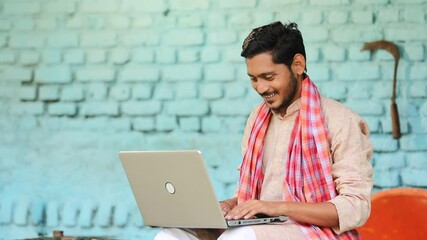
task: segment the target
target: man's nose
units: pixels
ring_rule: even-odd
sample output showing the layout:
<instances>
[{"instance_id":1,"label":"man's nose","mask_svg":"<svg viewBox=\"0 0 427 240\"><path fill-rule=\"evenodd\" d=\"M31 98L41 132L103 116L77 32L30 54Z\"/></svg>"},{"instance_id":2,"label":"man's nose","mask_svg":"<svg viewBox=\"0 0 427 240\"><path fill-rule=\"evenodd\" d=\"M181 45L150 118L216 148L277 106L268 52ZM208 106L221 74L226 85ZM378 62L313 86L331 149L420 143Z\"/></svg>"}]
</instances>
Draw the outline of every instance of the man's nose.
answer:
<instances>
[{"instance_id":1,"label":"man's nose","mask_svg":"<svg viewBox=\"0 0 427 240\"><path fill-rule=\"evenodd\" d=\"M262 94L268 91L270 87L268 83L265 81L260 81L259 80L257 89L258 93Z\"/></svg>"}]
</instances>

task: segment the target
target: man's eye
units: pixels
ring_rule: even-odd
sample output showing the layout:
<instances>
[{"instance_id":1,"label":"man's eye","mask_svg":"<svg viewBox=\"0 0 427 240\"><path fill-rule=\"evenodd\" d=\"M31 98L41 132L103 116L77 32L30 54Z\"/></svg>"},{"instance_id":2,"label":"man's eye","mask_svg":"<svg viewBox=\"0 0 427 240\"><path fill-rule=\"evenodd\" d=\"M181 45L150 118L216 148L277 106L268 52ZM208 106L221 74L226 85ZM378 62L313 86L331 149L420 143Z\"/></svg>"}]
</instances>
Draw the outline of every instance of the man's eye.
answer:
<instances>
[{"instance_id":1,"label":"man's eye","mask_svg":"<svg viewBox=\"0 0 427 240\"><path fill-rule=\"evenodd\" d=\"M256 82L256 78L252 77L250 77L250 81L252 82Z\"/></svg>"},{"instance_id":2,"label":"man's eye","mask_svg":"<svg viewBox=\"0 0 427 240\"><path fill-rule=\"evenodd\" d=\"M273 80L275 77L275 75L269 75L264 78L267 80Z\"/></svg>"}]
</instances>

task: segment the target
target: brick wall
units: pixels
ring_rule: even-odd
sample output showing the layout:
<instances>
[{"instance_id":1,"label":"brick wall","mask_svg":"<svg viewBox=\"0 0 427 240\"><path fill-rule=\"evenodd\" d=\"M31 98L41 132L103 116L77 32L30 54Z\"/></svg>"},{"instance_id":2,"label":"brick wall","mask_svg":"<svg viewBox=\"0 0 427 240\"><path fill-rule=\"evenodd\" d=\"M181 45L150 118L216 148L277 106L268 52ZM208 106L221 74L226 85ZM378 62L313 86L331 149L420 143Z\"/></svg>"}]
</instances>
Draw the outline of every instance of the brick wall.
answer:
<instances>
[{"instance_id":1,"label":"brick wall","mask_svg":"<svg viewBox=\"0 0 427 240\"><path fill-rule=\"evenodd\" d=\"M375 191L402 186L427 188L427 51L427 1L423 0L218 0L32 0L1 0L0 8L0 239L25 238L48 234L54 229L63 229L67 235L105 235L128 239L134 238L151 239L157 230L143 225L117 154L119 150L164 149L201 149L204 153L219 198L229 197L234 190L237 174L235 170L241 159L240 140L247 115L260 100L250 87L244 62L240 55L241 43L252 28L277 20L298 22L307 47L308 73L320 88L324 95L341 101L363 116L369 123L374 145ZM373 56L359 50L364 42L385 39L397 43L401 54L398 73L397 101L403 135L399 141L391 137L390 102L394 61L389 53L381 50Z\"/></svg>"}]
</instances>

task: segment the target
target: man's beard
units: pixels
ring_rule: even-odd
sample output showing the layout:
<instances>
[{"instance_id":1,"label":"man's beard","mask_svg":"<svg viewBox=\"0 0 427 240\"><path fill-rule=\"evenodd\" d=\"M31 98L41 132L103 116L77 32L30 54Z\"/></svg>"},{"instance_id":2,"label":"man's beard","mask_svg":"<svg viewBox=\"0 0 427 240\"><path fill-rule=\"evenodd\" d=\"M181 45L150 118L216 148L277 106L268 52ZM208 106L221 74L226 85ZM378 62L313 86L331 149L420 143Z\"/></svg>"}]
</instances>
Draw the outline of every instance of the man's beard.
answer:
<instances>
[{"instance_id":1,"label":"man's beard","mask_svg":"<svg viewBox=\"0 0 427 240\"><path fill-rule=\"evenodd\" d=\"M281 109L285 109L289 107L290 106L292 102L291 101L293 100L297 93L297 82L298 80L292 73L290 77L290 82L289 86L286 90L285 93L285 97L287 94L287 96L277 108L272 110L279 112L280 112Z\"/></svg>"}]
</instances>

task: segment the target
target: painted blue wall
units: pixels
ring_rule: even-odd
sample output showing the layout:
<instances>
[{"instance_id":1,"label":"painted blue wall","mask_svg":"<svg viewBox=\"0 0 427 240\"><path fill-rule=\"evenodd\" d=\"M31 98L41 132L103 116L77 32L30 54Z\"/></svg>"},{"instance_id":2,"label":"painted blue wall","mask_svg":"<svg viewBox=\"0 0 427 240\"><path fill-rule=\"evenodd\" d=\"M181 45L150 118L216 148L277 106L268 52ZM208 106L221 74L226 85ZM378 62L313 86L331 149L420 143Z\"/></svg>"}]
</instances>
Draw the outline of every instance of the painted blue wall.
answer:
<instances>
[{"instance_id":1,"label":"painted blue wall","mask_svg":"<svg viewBox=\"0 0 427 240\"><path fill-rule=\"evenodd\" d=\"M375 191L402 186L427 188L427 23L427 0L417 0L160 0L0 0L0 239L26 238L49 234L55 229L64 230L66 235L92 235L113 236L124 239L151 239L157 230L144 226L117 155L119 150L164 149L200 149L204 152L219 198L227 198L233 193L238 174L235 170L241 159L240 142L246 118L253 106L262 100L251 90L243 60L240 56L241 43L252 28L277 20L298 22L307 47L308 73L325 95L343 102L364 117L369 123L374 145ZM401 55L398 72L397 100L403 137L396 141L391 137L390 100L392 89L393 59L386 51L380 51L373 56L359 50L364 43L382 39L392 41L398 45Z\"/></svg>"}]
</instances>

